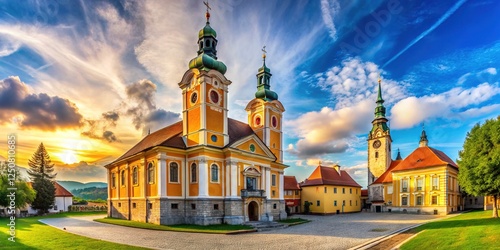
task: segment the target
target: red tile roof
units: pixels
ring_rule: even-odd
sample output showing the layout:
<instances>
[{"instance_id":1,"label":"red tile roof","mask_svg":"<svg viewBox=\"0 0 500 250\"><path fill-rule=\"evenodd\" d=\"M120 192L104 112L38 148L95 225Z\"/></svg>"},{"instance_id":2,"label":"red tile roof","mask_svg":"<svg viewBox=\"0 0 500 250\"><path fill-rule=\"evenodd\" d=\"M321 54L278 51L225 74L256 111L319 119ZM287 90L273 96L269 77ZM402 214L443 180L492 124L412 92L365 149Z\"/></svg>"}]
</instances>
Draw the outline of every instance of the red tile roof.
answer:
<instances>
[{"instance_id":1,"label":"red tile roof","mask_svg":"<svg viewBox=\"0 0 500 250\"><path fill-rule=\"evenodd\" d=\"M415 150L399 164L395 167L393 171L400 171L423 168L448 165L458 169L458 167L455 162L448 157L445 153L436 149L429 147L420 147Z\"/></svg>"},{"instance_id":2,"label":"red tile roof","mask_svg":"<svg viewBox=\"0 0 500 250\"><path fill-rule=\"evenodd\" d=\"M348 186L357 187L362 187L357 183L356 183L346 171L342 170L340 171L340 175L338 171L332 167L328 167L319 165L313 172L308 179L305 180L301 186L305 186L328 185Z\"/></svg>"},{"instance_id":3,"label":"red tile roof","mask_svg":"<svg viewBox=\"0 0 500 250\"><path fill-rule=\"evenodd\" d=\"M402 162L402 160L394 160L396 161L392 161L391 164L388 169L371 184L371 185L375 184L390 183L392 182L392 171L398 164Z\"/></svg>"},{"instance_id":4,"label":"red tile roof","mask_svg":"<svg viewBox=\"0 0 500 250\"><path fill-rule=\"evenodd\" d=\"M284 176L284 190L300 190L300 186L299 186L297 181L295 177L296 176Z\"/></svg>"},{"instance_id":5,"label":"red tile roof","mask_svg":"<svg viewBox=\"0 0 500 250\"><path fill-rule=\"evenodd\" d=\"M418 169L437 166L441 166L448 165L458 169L458 167L455 162L448 157L445 153L436 149L429 147L420 147L415 150L407 157L403 160L392 161L390 167L374 182L370 185L377 184L388 183L392 182L392 172L403 171L407 170Z\"/></svg>"},{"instance_id":6,"label":"red tile roof","mask_svg":"<svg viewBox=\"0 0 500 250\"><path fill-rule=\"evenodd\" d=\"M178 122L173 124L148 135L124 154L114 161L111 164L129 157L141 152L145 151L156 146L163 146L183 149L187 148L182 137L183 127L183 121ZM245 137L255 134L251 127L247 124L230 118L228 118L228 128L229 142L227 146L231 145L235 142Z\"/></svg>"},{"instance_id":7,"label":"red tile roof","mask_svg":"<svg viewBox=\"0 0 500 250\"><path fill-rule=\"evenodd\" d=\"M362 188L361 193L362 198L363 196L368 197L368 189L363 189Z\"/></svg>"},{"instance_id":8,"label":"red tile roof","mask_svg":"<svg viewBox=\"0 0 500 250\"><path fill-rule=\"evenodd\" d=\"M73 197L72 193L67 190L62 186L56 182L54 182L54 185L56 189L55 192L55 197Z\"/></svg>"},{"instance_id":9,"label":"red tile roof","mask_svg":"<svg viewBox=\"0 0 500 250\"><path fill-rule=\"evenodd\" d=\"M64 187L57 183L57 181L54 181L55 193L55 197L73 197L72 193L65 189ZM32 182L27 182L27 183L29 187L33 187L32 184Z\"/></svg>"}]
</instances>

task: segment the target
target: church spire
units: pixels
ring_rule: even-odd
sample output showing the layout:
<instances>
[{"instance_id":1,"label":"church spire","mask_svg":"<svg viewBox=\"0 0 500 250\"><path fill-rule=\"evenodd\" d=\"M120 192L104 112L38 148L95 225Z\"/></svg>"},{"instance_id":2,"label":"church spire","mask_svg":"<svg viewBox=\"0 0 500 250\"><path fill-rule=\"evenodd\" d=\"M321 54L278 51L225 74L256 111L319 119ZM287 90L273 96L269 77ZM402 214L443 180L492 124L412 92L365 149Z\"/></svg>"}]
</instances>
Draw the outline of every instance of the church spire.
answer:
<instances>
[{"instance_id":1,"label":"church spire","mask_svg":"<svg viewBox=\"0 0 500 250\"><path fill-rule=\"evenodd\" d=\"M400 150L398 147L398 151L397 156L395 160L402 160L401 153L400 155Z\"/></svg>"},{"instance_id":2,"label":"church spire","mask_svg":"<svg viewBox=\"0 0 500 250\"><path fill-rule=\"evenodd\" d=\"M266 59L266 55L267 51L265 49L265 45L262 50L263 52L263 66L258 70L257 79L257 92L255 93L255 97L258 98L262 99L266 101L271 101L276 100L278 99L278 95L274 91L270 90L270 79L272 75L270 72L270 70L266 65L265 61Z\"/></svg>"},{"instance_id":3,"label":"church spire","mask_svg":"<svg viewBox=\"0 0 500 250\"><path fill-rule=\"evenodd\" d=\"M428 141L426 133L424 129L424 127L422 127L422 131L419 143L419 147L427 147L428 145Z\"/></svg>"},{"instance_id":4,"label":"church spire","mask_svg":"<svg viewBox=\"0 0 500 250\"><path fill-rule=\"evenodd\" d=\"M385 118L386 110L386 109L383 104L384 102L383 98L382 97L381 84L381 80L379 77L378 84L378 95L376 103L377 103L377 106L375 110L375 118Z\"/></svg>"},{"instance_id":5,"label":"church spire","mask_svg":"<svg viewBox=\"0 0 500 250\"><path fill-rule=\"evenodd\" d=\"M207 9L205 16L206 18L206 23L205 27L200 30L198 36L198 50L197 52L198 56L192 59L189 63L189 69L196 68L203 70L208 71L212 69L216 70L225 75L227 68L223 62L217 61L217 52L216 47L218 43L216 31L210 26L210 14L209 10L212 10L207 2L202 2L206 5Z\"/></svg>"}]
</instances>

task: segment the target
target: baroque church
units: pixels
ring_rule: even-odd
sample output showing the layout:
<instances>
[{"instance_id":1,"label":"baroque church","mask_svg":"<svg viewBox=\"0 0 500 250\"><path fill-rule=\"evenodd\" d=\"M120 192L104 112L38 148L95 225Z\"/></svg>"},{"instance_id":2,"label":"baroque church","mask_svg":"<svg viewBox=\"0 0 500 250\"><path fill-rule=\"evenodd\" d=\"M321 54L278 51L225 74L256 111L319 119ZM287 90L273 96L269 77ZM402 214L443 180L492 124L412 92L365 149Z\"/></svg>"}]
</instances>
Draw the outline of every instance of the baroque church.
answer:
<instances>
[{"instance_id":1,"label":"baroque church","mask_svg":"<svg viewBox=\"0 0 500 250\"><path fill-rule=\"evenodd\" d=\"M112 217L157 224L197 224L202 225L226 223L231 224L239 224L249 221L268 221L286 218L284 195L284 169L288 167L283 164L282 135L282 115L285 110L276 93L270 89L271 72L265 63L265 53L263 57L263 65L258 69L256 97L245 107L248 117L247 123L228 118L228 89L232 82L225 77L226 65L217 59L217 33L210 25L210 15L207 9L206 24L198 33L198 55L189 62L189 67L178 84L182 92L182 121L170 125L146 136L134 146L113 162L107 165L108 191L108 216Z\"/></svg>"},{"instance_id":2,"label":"baroque church","mask_svg":"<svg viewBox=\"0 0 500 250\"><path fill-rule=\"evenodd\" d=\"M418 147L409 155L403 159L399 151L395 160L391 159L392 151L391 146L392 140L382 96L381 81L378 81L378 94L375 111L375 117L372 123L372 128L368 135L368 202L371 202L371 211L376 212L394 212L413 213L446 214L457 211L462 209L461 195L458 183L458 165L441 151L428 146L428 140L425 130L422 130Z\"/></svg>"}]
</instances>

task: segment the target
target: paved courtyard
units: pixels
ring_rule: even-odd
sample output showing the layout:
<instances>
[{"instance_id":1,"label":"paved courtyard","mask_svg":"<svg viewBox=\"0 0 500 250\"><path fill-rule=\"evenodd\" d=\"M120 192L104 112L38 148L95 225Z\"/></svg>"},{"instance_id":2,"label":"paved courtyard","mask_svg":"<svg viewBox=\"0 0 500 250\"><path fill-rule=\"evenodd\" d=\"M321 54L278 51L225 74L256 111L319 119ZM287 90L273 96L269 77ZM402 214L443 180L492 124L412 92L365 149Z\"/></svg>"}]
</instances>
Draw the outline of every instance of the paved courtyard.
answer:
<instances>
[{"instance_id":1,"label":"paved courtyard","mask_svg":"<svg viewBox=\"0 0 500 250\"><path fill-rule=\"evenodd\" d=\"M225 235L175 232L139 229L93 222L94 218L102 218L102 215L96 216L59 218L43 219L42 222L60 229L66 228L66 231L92 238L132 245L160 249L348 249L398 230L440 217L429 215L396 214L384 213L355 213L350 214L323 216L300 215L299 217L311 220L312 222L287 228L271 231L234 235Z\"/></svg>"}]
</instances>

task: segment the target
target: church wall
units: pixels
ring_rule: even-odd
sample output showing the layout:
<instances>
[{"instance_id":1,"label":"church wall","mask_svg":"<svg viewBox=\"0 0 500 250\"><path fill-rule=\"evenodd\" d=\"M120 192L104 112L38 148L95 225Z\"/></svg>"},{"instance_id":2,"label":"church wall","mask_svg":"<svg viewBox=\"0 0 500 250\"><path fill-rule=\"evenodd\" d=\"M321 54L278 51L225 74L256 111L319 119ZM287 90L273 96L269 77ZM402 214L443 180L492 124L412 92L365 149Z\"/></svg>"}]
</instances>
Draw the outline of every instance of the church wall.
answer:
<instances>
[{"instance_id":1,"label":"church wall","mask_svg":"<svg viewBox=\"0 0 500 250\"><path fill-rule=\"evenodd\" d=\"M201 127L201 108L200 110L199 106L188 111L187 118L189 122L188 125L188 133L190 133L199 130Z\"/></svg>"},{"instance_id":2,"label":"church wall","mask_svg":"<svg viewBox=\"0 0 500 250\"><path fill-rule=\"evenodd\" d=\"M222 192L222 188L224 180L225 173L224 170L224 165L222 161L208 161L207 164L208 169L209 173L208 178L210 179L206 180L209 182L209 195L211 196L215 196L219 197L223 195ZM214 182L213 180L212 182L212 173L211 168L213 164L217 165L218 167L218 181Z\"/></svg>"},{"instance_id":3,"label":"church wall","mask_svg":"<svg viewBox=\"0 0 500 250\"><path fill-rule=\"evenodd\" d=\"M280 189L279 187L281 186L280 179L280 174L278 171L272 170L271 171L271 191L271 198L274 199L278 199L280 194ZM276 185L274 186L272 185L272 181L273 175L276 175ZM274 196L273 194L274 192Z\"/></svg>"},{"instance_id":4,"label":"church wall","mask_svg":"<svg viewBox=\"0 0 500 250\"><path fill-rule=\"evenodd\" d=\"M281 134L280 132L275 130L271 130L270 135L270 143L269 147L278 160L276 161L280 161L281 157Z\"/></svg>"},{"instance_id":5,"label":"church wall","mask_svg":"<svg viewBox=\"0 0 500 250\"><path fill-rule=\"evenodd\" d=\"M219 133L223 133L223 128L224 122L222 110L220 107L214 106L209 106L207 105L206 115L207 119L206 122L207 126L207 130L211 131L215 131Z\"/></svg>"}]
</instances>

